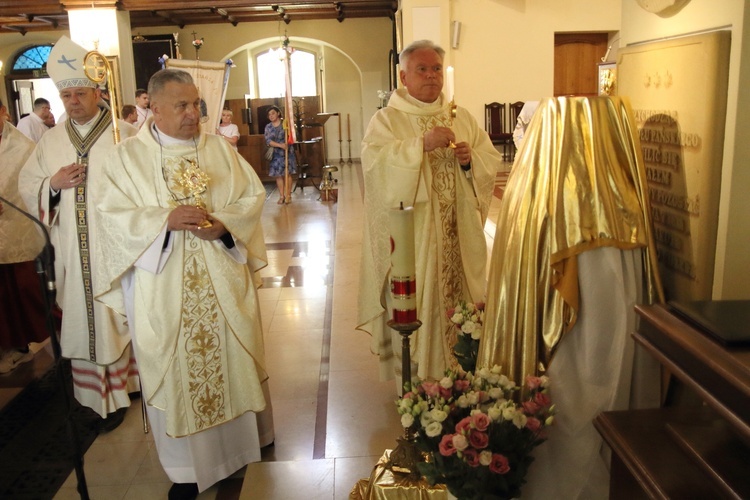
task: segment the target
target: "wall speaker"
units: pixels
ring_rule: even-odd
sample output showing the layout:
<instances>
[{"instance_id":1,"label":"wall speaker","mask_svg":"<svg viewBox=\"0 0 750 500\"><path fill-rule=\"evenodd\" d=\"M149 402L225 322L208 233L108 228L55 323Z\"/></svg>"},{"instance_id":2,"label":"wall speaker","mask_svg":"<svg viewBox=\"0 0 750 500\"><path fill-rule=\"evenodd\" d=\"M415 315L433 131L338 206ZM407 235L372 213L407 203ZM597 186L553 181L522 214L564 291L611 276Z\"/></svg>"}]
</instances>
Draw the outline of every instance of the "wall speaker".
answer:
<instances>
[{"instance_id":1,"label":"wall speaker","mask_svg":"<svg viewBox=\"0 0 750 500\"><path fill-rule=\"evenodd\" d=\"M459 45L460 36L461 28L461 21L452 21L451 40L451 46L453 49L457 49Z\"/></svg>"}]
</instances>

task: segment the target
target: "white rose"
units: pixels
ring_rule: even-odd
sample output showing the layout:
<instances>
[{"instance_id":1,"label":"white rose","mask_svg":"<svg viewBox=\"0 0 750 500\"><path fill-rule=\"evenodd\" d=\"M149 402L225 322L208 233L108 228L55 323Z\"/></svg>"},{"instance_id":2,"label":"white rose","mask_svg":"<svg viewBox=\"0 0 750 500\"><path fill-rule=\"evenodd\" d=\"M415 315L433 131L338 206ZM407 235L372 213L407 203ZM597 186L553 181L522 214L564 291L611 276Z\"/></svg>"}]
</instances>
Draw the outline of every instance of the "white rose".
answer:
<instances>
[{"instance_id":1,"label":"white rose","mask_svg":"<svg viewBox=\"0 0 750 500\"><path fill-rule=\"evenodd\" d=\"M474 405L478 404L479 400L479 394L475 392L470 392L467 396L466 394L469 405Z\"/></svg>"},{"instance_id":2,"label":"white rose","mask_svg":"<svg viewBox=\"0 0 750 500\"><path fill-rule=\"evenodd\" d=\"M413 424L414 422L414 418L410 413L406 413L401 416L401 423L402 427L406 428L410 428Z\"/></svg>"},{"instance_id":3,"label":"white rose","mask_svg":"<svg viewBox=\"0 0 750 500\"><path fill-rule=\"evenodd\" d=\"M454 446L458 451L462 451L468 447L468 442L466 438L466 437L461 434L454 434L452 440Z\"/></svg>"},{"instance_id":4,"label":"white rose","mask_svg":"<svg viewBox=\"0 0 750 500\"><path fill-rule=\"evenodd\" d=\"M465 334L469 334L473 333L476 328L476 324L473 322L469 320L464 323L461 327L461 331Z\"/></svg>"},{"instance_id":5,"label":"white rose","mask_svg":"<svg viewBox=\"0 0 750 500\"><path fill-rule=\"evenodd\" d=\"M441 379L439 383L440 386L445 389L449 389L453 387L454 382L452 378L446 376Z\"/></svg>"},{"instance_id":6,"label":"white rose","mask_svg":"<svg viewBox=\"0 0 750 500\"><path fill-rule=\"evenodd\" d=\"M479 457L479 463L484 466L489 466L492 460L492 452L488 450L484 450L480 452Z\"/></svg>"},{"instance_id":7,"label":"white rose","mask_svg":"<svg viewBox=\"0 0 750 500\"><path fill-rule=\"evenodd\" d=\"M440 435L442 432L442 424L438 422L432 422L425 428L425 432L428 437L434 437Z\"/></svg>"},{"instance_id":8,"label":"white rose","mask_svg":"<svg viewBox=\"0 0 750 500\"><path fill-rule=\"evenodd\" d=\"M478 376L485 379L489 378L491 373L485 366L478 371Z\"/></svg>"},{"instance_id":9,"label":"white rose","mask_svg":"<svg viewBox=\"0 0 750 500\"><path fill-rule=\"evenodd\" d=\"M409 399L401 399L399 405L399 409L402 410L406 411L411 409L413 405L413 400Z\"/></svg>"},{"instance_id":10,"label":"white rose","mask_svg":"<svg viewBox=\"0 0 750 500\"><path fill-rule=\"evenodd\" d=\"M451 321L455 324L460 325L463 321L463 315L459 312L455 312L453 316L451 317Z\"/></svg>"},{"instance_id":11,"label":"white rose","mask_svg":"<svg viewBox=\"0 0 750 500\"><path fill-rule=\"evenodd\" d=\"M494 365L491 369L490 371L493 373L500 374L502 373L502 369L501 366L498 365Z\"/></svg>"},{"instance_id":12,"label":"white rose","mask_svg":"<svg viewBox=\"0 0 750 500\"><path fill-rule=\"evenodd\" d=\"M495 400L498 400L502 398L504 394L502 389L498 387L494 387L488 390L489 397Z\"/></svg>"},{"instance_id":13,"label":"white rose","mask_svg":"<svg viewBox=\"0 0 750 500\"><path fill-rule=\"evenodd\" d=\"M437 422L442 422L447 418L448 414L447 412L439 409L433 409L431 412L432 418Z\"/></svg>"},{"instance_id":14,"label":"white rose","mask_svg":"<svg viewBox=\"0 0 750 500\"><path fill-rule=\"evenodd\" d=\"M527 419L526 415L519 411L520 412L516 412L516 414L513 418L513 424L519 429L523 429L527 423Z\"/></svg>"},{"instance_id":15,"label":"white rose","mask_svg":"<svg viewBox=\"0 0 750 500\"><path fill-rule=\"evenodd\" d=\"M461 395L456 401L456 405L461 408L467 408L469 405L468 399L465 395Z\"/></svg>"},{"instance_id":16,"label":"white rose","mask_svg":"<svg viewBox=\"0 0 750 500\"><path fill-rule=\"evenodd\" d=\"M432 417L432 412L430 411L424 411L420 416L420 423L423 428L426 428L429 424L433 422L434 420Z\"/></svg>"},{"instance_id":17,"label":"white rose","mask_svg":"<svg viewBox=\"0 0 750 500\"><path fill-rule=\"evenodd\" d=\"M470 313L474 312L476 309L475 304L471 303L468 303L466 306L466 310Z\"/></svg>"},{"instance_id":18,"label":"white rose","mask_svg":"<svg viewBox=\"0 0 750 500\"><path fill-rule=\"evenodd\" d=\"M473 340L479 340L481 337L482 332L481 328L475 328L475 329L472 333L471 331L471 336Z\"/></svg>"},{"instance_id":19,"label":"white rose","mask_svg":"<svg viewBox=\"0 0 750 500\"><path fill-rule=\"evenodd\" d=\"M541 380L541 384L540 384L542 388L548 388L550 383L549 377L545 376L541 376L540 378Z\"/></svg>"},{"instance_id":20,"label":"white rose","mask_svg":"<svg viewBox=\"0 0 750 500\"><path fill-rule=\"evenodd\" d=\"M489 408L487 412L492 421L496 422L501 419L503 412L504 411L500 408L494 406Z\"/></svg>"},{"instance_id":21,"label":"white rose","mask_svg":"<svg viewBox=\"0 0 750 500\"><path fill-rule=\"evenodd\" d=\"M517 412L514 406L505 406L502 410L502 415L504 420L513 420Z\"/></svg>"}]
</instances>

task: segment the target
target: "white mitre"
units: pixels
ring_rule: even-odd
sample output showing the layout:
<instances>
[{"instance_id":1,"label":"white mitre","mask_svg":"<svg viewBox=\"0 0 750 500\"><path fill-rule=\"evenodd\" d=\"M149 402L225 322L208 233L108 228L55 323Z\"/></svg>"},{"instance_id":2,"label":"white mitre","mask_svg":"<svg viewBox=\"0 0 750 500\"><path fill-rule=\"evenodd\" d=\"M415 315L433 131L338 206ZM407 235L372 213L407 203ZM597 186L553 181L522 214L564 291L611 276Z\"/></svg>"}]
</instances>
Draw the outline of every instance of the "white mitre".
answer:
<instances>
[{"instance_id":1,"label":"white mitre","mask_svg":"<svg viewBox=\"0 0 750 500\"><path fill-rule=\"evenodd\" d=\"M66 36L62 36L55 44L48 57L47 66L47 72L59 91L69 88L78 87L91 87L96 88L98 85L87 77L84 70L84 57L89 52Z\"/></svg>"}]
</instances>

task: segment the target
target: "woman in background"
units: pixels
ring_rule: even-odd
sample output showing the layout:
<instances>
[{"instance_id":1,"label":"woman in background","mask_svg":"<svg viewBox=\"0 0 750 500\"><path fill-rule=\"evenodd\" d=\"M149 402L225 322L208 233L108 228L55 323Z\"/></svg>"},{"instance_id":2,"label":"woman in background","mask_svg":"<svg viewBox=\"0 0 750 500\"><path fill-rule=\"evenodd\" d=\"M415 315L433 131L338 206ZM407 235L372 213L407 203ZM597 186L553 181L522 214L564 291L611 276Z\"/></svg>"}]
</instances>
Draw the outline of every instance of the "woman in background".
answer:
<instances>
[{"instance_id":1,"label":"woman in background","mask_svg":"<svg viewBox=\"0 0 750 500\"><path fill-rule=\"evenodd\" d=\"M280 197L277 204L291 203L292 199L291 192L291 181L288 185L284 186L285 165L286 164L285 153L288 152L288 164L289 174L296 174L296 160L294 148L290 148L285 139L286 135L282 125L281 111L277 106L271 106L268 111L267 116L270 122L265 126L265 140L268 147L273 147L273 155L269 163L268 175L275 178Z\"/></svg>"},{"instance_id":2,"label":"woman in background","mask_svg":"<svg viewBox=\"0 0 750 500\"><path fill-rule=\"evenodd\" d=\"M237 125L232 123L233 113L230 109L223 109L221 117L221 121L217 129L218 134L224 137L236 151L238 150L237 145L240 135L239 130Z\"/></svg>"}]
</instances>

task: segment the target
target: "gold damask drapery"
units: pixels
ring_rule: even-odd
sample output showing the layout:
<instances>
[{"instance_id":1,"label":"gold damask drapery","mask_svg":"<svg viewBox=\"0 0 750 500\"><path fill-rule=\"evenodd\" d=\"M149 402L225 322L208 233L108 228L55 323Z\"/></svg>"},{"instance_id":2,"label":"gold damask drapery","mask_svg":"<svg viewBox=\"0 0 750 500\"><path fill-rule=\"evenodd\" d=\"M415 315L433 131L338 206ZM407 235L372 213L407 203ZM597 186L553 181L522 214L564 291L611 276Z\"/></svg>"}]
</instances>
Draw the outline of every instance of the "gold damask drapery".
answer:
<instances>
[{"instance_id":1,"label":"gold damask drapery","mask_svg":"<svg viewBox=\"0 0 750 500\"><path fill-rule=\"evenodd\" d=\"M489 276L484 334L480 344L477 368L500 365L511 379L521 383L527 375L545 371L561 339L575 324L578 312L577 254L604 246L628 249L644 247L645 302L663 301L651 231L650 213L641 148L630 104L625 97L562 97L543 100L532 119L510 176L498 219Z\"/></svg>"}]
</instances>

